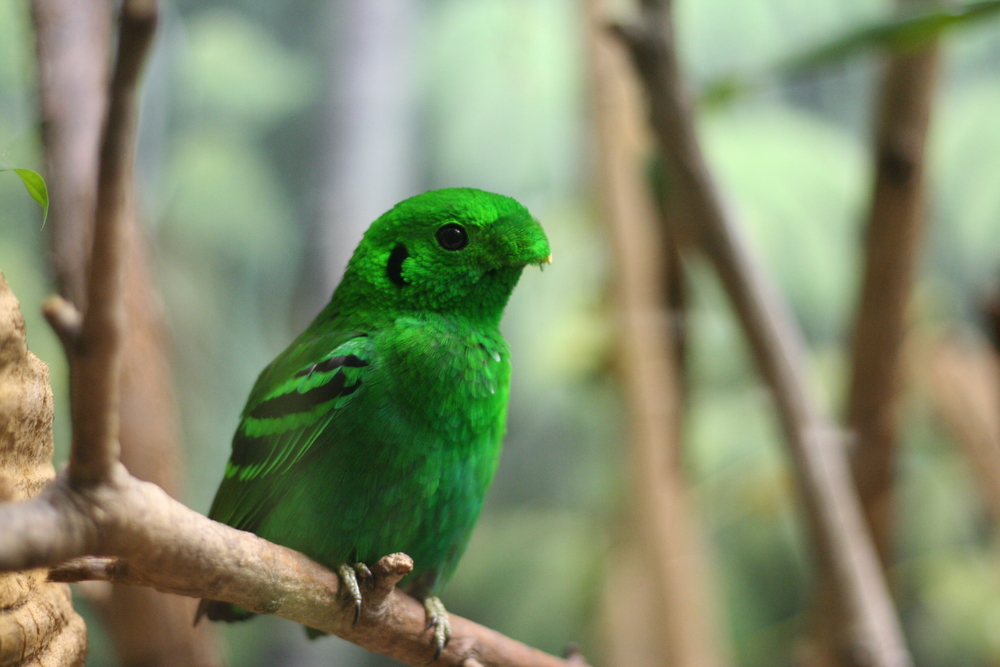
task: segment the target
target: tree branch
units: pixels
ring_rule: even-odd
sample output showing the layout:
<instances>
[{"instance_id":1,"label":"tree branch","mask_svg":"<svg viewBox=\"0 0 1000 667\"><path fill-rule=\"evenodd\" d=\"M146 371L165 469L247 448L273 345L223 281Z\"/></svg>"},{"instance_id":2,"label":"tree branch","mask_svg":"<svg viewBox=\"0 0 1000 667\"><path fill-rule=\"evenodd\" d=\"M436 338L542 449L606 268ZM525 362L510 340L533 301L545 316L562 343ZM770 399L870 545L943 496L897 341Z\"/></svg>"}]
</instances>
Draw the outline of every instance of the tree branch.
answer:
<instances>
[{"instance_id":1,"label":"tree branch","mask_svg":"<svg viewBox=\"0 0 1000 667\"><path fill-rule=\"evenodd\" d=\"M73 488L64 473L37 498L21 503L0 505L0 525L5 526L5 534L18 537L0 542L0 571L19 570L59 563L86 553L113 558L77 560L53 570L52 579L61 581L100 580L153 587L159 591L236 603L254 612L273 614L322 630L412 665L426 665L435 653L426 627L423 605L392 587L412 568L412 561L402 553L384 557L373 570L374 583L365 583L363 616L355 626L353 603L342 596L337 575L294 551L211 520L181 505L155 485L132 478L120 464L116 464L108 481L81 489ZM458 665L473 656L485 666L518 665L564 667L567 663L452 614L453 636L437 664Z\"/></svg>"},{"instance_id":2,"label":"tree branch","mask_svg":"<svg viewBox=\"0 0 1000 667\"><path fill-rule=\"evenodd\" d=\"M93 242L87 287L87 306L78 341L70 353L73 441L88 443L88 448L74 447L70 455L69 470L70 482L75 485L95 484L105 478L118 456L119 412L122 348L125 320L123 293L126 222L134 163L135 130L137 122L138 79L156 26L156 7L151 1L127 0L121 9L118 48L101 148Z\"/></svg>"},{"instance_id":3,"label":"tree branch","mask_svg":"<svg viewBox=\"0 0 1000 667\"><path fill-rule=\"evenodd\" d=\"M86 267L92 239L92 218L97 187L97 170L101 129L106 113L108 80L109 46L111 42L112 3L107 0L32 0L31 7L36 36L39 86L39 103L51 207L49 218L53 265L60 293L79 308L85 307Z\"/></svg>"},{"instance_id":4,"label":"tree branch","mask_svg":"<svg viewBox=\"0 0 1000 667\"><path fill-rule=\"evenodd\" d=\"M748 339L759 368L772 391L781 424L789 446L812 537L813 554L820 566L821 585L830 591L835 609L835 664L905 667L912 664L854 491L841 436L813 397L806 379L804 345L791 316L728 213L707 168L695 134L689 100L684 91L675 53L669 13L658 11L656 2L647 2L638 23L613 27L614 31L627 47L648 95L650 120L664 168L685 220L677 231L687 244L706 254L719 274Z\"/></svg>"},{"instance_id":5,"label":"tree branch","mask_svg":"<svg viewBox=\"0 0 1000 667\"><path fill-rule=\"evenodd\" d=\"M604 220L615 263L615 314L618 324L618 371L628 419L629 494L627 524L616 554L609 561L606 589L609 657L615 664L636 667L668 664L677 667L712 667L727 664L723 643L717 638L708 590L706 559L679 459L681 406L673 338L665 306L667 263L673 260L660 251L664 245L644 167L650 142L643 131L641 92L628 75L629 62L601 30L606 12L602 0L587 2L592 104L600 162L598 181Z\"/></svg>"},{"instance_id":6,"label":"tree branch","mask_svg":"<svg viewBox=\"0 0 1000 667\"><path fill-rule=\"evenodd\" d=\"M935 45L917 51L892 55L883 79L875 140L876 175L866 234L866 262L853 335L850 391L848 398L847 423L856 439L852 460L853 474L877 551L885 567L891 562L892 492L897 434L897 406L902 380L902 352L906 318L922 232L922 182L924 147L929 123L938 51Z\"/></svg>"}]
</instances>

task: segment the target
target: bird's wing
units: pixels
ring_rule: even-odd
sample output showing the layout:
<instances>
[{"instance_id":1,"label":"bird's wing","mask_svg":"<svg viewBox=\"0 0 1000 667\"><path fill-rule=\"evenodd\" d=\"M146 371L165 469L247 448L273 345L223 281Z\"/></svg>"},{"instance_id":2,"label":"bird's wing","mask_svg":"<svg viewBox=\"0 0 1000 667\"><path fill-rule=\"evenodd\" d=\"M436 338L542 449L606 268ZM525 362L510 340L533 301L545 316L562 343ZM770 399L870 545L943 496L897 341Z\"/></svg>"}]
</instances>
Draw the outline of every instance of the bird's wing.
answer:
<instances>
[{"instance_id":1,"label":"bird's wing","mask_svg":"<svg viewBox=\"0 0 1000 667\"><path fill-rule=\"evenodd\" d=\"M209 514L211 518L241 529L253 531L264 516L277 491L274 480L309 454L318 438L362 387L373 353L372 340L363 333L351 332L324 335L292 347L262 373L251 394L234 437L231 457Z\"/></svg>"}]
</instances>

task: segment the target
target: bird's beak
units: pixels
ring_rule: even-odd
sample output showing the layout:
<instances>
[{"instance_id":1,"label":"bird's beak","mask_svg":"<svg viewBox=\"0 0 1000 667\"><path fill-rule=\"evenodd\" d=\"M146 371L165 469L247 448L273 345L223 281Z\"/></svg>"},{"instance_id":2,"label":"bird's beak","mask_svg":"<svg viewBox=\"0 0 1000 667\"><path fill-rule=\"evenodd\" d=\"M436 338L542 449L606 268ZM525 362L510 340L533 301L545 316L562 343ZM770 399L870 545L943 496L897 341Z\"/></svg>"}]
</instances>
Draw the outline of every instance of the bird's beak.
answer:
<instances>
[{"instance_id":1,"label":"bird's beak","mask_svg":"<svg viewBox=\"0 0 1000 667\"><path fill-rule=\"evenodd\" d=\"M547 257L540 262L539 261L540 266L542 264L551 264L552 262L552 254L550 253Z\"/></svg>"}]
</instances>

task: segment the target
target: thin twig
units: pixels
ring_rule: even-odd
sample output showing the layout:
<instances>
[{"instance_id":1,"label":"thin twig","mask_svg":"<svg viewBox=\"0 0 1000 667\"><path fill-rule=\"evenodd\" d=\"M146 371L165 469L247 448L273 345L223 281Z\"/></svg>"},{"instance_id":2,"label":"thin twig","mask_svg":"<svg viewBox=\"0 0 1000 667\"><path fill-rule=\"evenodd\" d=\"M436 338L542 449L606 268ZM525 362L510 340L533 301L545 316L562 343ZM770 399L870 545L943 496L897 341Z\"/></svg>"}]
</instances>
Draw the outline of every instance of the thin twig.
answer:
<instances>
[{"instance_id":1,"label":"thin twig","mask_svg":"<svg viewBox=\"0 0 1000 667\"><path fill-rule=\"evenodd\" d=\"M908 667L911 662L853 487L842 440L829 417L822 412L806 381L804 346L801 335L785 305L722 204L717 188L709 173L695 135L690 103L683 89L675 52L669 14L647 8L637 23L613 29L628 48L648 95L650 119L672 192L677 193L685 221L679 231L688 245L705 253L715 266L746 334L760 370L771 389L793 461L812 536L813 553L820 565L821 583L831 593L838 623L833 629L839 663L888 667Z\"/></svg>"},{"instance_id":2,"label":"thin twig","mask_svg":"<svg viewBox=\"0 0 1000 667\"><path fill-rule=\"evenodd\" d=\"M87 293L87 307L77 348L70 354L73 438L76 445L71 452L69 466L70 481L77 485L95 484L105 479L118 457L118 429L122 348L125 320L123 295L124 255L128 204L126 199L131 193L137 113L138 79L153 36L157 19L155 3L138 0L126 0L121 11L118 49L100 155L98 191Z\"/></svg>"},{"instance_id":3,"label":"thin twig","mask_svg":"<svg viewBox=\"0 0 1000 667\"><path fill-rule=\"evenodd\" d=\"M374 578L374 583L366 593L366 602L374 608L379 609L389 597L399 581L413 570L413 561L408 555L397 553L382 557L373 567L371 571Z\"/></svg>"},{"instance_id":4,"label":"thin twig","mask_svg":"<svg viewBox=\"0 0 1000 667\"><path fill-rule=\"evenodd\" d=\"M69 301L58 295L51 295L43 305L43 313L52 328L60 339L64 349L75 349L78 344L83 319L81 314Z\"/></svg>"},{"instance_id":5,"label":"thin twig","mask_svg":"<svg viewBox=\"0 0 1000 667\"><path fill-rule=\"evenodd\" d=\"M678 215L676 197L665 188L659 165L654 163L654 168L651 172L651 182L662 239L662 253L665 258L665 268L663 298L668 327L669 346L675 368L678 406L677 417L674 426L678 445L673 453L673 465L681 467L683 458L684 416L687 412L687 406L689 393L687 316L688 302L688 279L683 265L681 249L675 231Z\"/></svg>"},{"instance_id":6,"label":"thin twig","mask_svg":"<svg viewBox=\"0 0 1000 667\"><path fill-rule=\"evenodd\" d=\"M127 561L121 558L112 558L87 556L73 559L50 568L48 575L48 580L53 582L70 583L77 583L87 581L97 581L114 582L123 579L123 573L127 567Z\"/></svg>"}]
</instances>

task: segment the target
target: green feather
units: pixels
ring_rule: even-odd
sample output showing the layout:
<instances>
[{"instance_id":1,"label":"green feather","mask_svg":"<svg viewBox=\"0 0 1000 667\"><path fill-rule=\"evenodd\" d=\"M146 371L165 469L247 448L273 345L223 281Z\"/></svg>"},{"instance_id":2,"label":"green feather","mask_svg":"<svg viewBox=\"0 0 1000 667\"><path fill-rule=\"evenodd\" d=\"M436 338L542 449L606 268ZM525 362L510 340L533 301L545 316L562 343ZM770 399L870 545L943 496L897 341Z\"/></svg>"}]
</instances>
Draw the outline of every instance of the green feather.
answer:
<instances>
[{"instance_id":1,"label":"green feather","mask_svg":"<svg viewBox=\"0 0 1000 667\"><path fill-rule=\"evenodd\" d=\"M332 569L346 562L373 564L382 556L399 550L413 557L416 567L400 586L421 598L435 594L452 574L470 536L498 461L506 414L510 374L508 348L498 329L502 311L525 265L549 261L549 244L539 224L513 199L472 189L452 189L429 192L402 202L373 223L356 250L331 301L301 335L262 372L250 394L233 441L233 452L210 512L212 518L298 550ZM209 617L231 619L243 614L208 609Z\"/></svg>"}]
</instances>

